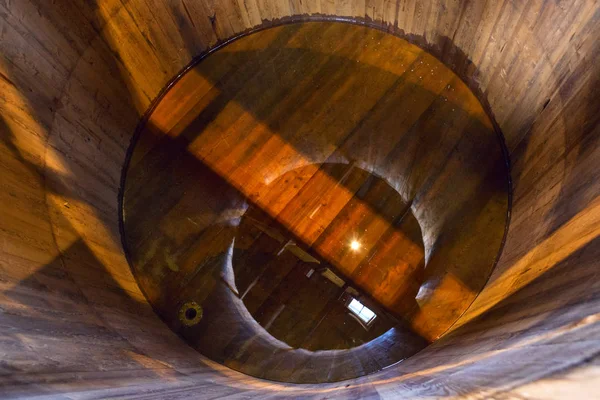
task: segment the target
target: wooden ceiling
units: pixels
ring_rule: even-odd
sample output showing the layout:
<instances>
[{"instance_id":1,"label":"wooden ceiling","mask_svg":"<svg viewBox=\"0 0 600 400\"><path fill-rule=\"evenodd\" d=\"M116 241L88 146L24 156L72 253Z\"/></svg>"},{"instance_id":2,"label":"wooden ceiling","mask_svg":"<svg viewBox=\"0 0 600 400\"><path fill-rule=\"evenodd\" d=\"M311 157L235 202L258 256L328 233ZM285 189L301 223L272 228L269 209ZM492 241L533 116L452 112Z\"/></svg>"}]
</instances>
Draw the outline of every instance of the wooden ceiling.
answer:
<instances>
[{"instance_id":1,"label":"wooden ceiling","mask_svg":"<svg viewBox=\"0 0 600 400\"><path fill-rule=\"evenodd\" d=\"M454 73L421 49L401 39L373 29L340 23L303 23L273 28L246 36L210 54L178 80L158 102L136 140L130 158L124 194L124 224L127 249L141 287L162 318L202 352L248 374L262 361L248 356L249 341L258 334L255 327L237 321L235 327L224 325L224 310L213 303L224 296L238 296L231 288L245 273L232 264L232 250L252 251L271 228L281 232L303 251L328 264L365 296L396 316L415 345L394 354L389 363L409 356L444 333L472 302L491 272L503 239L508 205L508 177L500 142L490 120L475 97ZM194 300L206 310L201 324L221 324L221 331L235 330L226 341L208 343L201 336L211 328L183 328L176 317L182 303ZM244 239L238 236L241 221L250 208L264 217L255 237ZM241 340L239 334L245 330L255 332ZM363 374L382 367L363 368ZM283 380L290 379L296 365ZM247 311L237 310L237 319Z\"/></svg>"},{"instance_id":2,"label":"wooden ceiling","mask_svg":"<svg viewBox=\"0 0 600 400\"><path fill-rule=\"evenodd\" d=\"M323 322L324 316L335 314L327 311L319 318L319 312L309 310L343 304L343 310L348 299L344 294L351 292L377 313L377 324L388 328L379 331L378 336L393 326L393 318L387 316L388 310L398 319L407 318L416 308L415 297L423 279L424 255L422 236L418 223L398 193L384 181L352 165L344 164L325 164L316 167L312 165L287 172L271 183L266 190L284 194L299 184L302 188L279 215L273 216L258 207L253 207L245 213L238 227L235 241L236 257L233 262L236 288L248 309L255 318L276 327L279 320L298 319L282 308L298 302L294 297L314 291L304 283L307 274L317 271L316 275L333 276L334 284L329 284L339 298L328 300L326 295L296 307L309 309L299 319L309 320L306 329L301 329L298 323L294 324L294 334L275 329L268 329L277 338L285 337L288 344L306 342L304 334L316 336L322 333L327 346L316 337L310 338L311 349L346 348L348 341L341 337L339 345L331 337L331 329L317 329ZM350 321L339 324L338 331L351 330L360 324ZM363 334L355 338L356 345L363 343ZM370 329L368 337L372 339L374 330ZM319 278L310 276L309 280L315 282ZM315 175L315 170L324 172Z\"/></svg>"}]
</instances>

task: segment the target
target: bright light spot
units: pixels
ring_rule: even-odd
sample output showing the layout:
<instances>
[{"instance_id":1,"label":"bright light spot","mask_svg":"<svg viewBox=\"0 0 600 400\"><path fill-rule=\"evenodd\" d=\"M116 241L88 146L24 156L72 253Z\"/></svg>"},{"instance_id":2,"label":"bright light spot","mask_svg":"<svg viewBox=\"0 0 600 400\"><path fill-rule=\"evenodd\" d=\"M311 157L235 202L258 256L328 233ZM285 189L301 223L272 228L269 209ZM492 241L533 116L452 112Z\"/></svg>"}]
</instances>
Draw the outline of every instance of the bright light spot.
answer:
<instances>
[{"instance_id":1,"label":"bright light spot","mask_svg":"<svg viewBox=\"0 0 600 400\"><path fill-rule=\"evenodd\" d=\"M356 240L352 240L352 242L350 244L350 248L354 251L356 251L360 249L360 243Z\"/></svg>"},{"instance_id":2,"label":"bright light spot","mask_svg":"<svg viewBox=\"0 0 600 400\"><path fill-rule=\"evenodd\" d=\"M368 308L356 299L353 298L347 306L347 308L351 311L367 325L375 319L376 315L373 311Z\"/></svg>"}]
</instances>

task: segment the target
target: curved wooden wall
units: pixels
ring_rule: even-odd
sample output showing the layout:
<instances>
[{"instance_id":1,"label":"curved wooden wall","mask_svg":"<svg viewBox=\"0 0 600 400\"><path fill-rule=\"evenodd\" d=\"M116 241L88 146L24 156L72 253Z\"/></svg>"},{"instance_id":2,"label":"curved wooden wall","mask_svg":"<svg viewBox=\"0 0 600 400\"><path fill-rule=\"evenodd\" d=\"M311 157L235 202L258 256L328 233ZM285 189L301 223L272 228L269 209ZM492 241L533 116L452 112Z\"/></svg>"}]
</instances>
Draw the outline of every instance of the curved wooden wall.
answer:
<instances>
[{"instance_id":1,"label":"curved wooden wall","mask_svg":"<svg viewBox=\"0 0 600 400\"><path fill-rule=\"evenodd\" d=\"M600 6L597 1L472 1L186 0L57 0L52 2L21 0L0 2L0 261L0 392L4 398L63 393L65 397L104 398L115 395L156 397L293 396L317 397L494 396L582 397L598 391L600 285L597 279L600 255L600 146L599 142ZM418 355L382 373L355 381L326 386L288 386L255 380L214 365L180 342L156 317L140 293L122 253L117 222L117 195L124 154L140 116L169 80L194 57L214 44L255 26L290 19L321 18L327 15L348 18L386 29L427 49L460 75L497 119L511 154L514 195L512 220L504 252L488 285L449 335Z\"/></svg>"}]
</instances>

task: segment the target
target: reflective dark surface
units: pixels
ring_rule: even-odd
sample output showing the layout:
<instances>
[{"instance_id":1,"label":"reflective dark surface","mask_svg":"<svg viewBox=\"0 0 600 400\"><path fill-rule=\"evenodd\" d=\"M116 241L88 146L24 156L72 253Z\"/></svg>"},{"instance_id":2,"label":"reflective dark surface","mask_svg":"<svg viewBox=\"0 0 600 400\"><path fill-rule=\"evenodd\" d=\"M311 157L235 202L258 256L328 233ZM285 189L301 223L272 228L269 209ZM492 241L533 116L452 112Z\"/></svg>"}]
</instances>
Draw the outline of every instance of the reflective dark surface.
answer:
<instances>
[{"instance_id":1,"label":"reflective dark surface","mask_svg":"<svg viewBox=\"0 0 600 400\"><path fill-rule=\"evenodd\" d=\"M290 205L299 213L305 208L309 224L303 231L292 232L286 228L286 213L279 214L279 221L255 206L247 208L236 231L233 264L235 289L251 314L271 335L295 348L304 348L312 351L351 348L370 341L398 324L403 311L415 305L415 297L423 275L424 260L421 234L415 219L398 193L384 181L358 168L342 164L332 164L323 166L310 166L286 173L268 186L286 193L303 176L307 176L316 169L327 172L326 178L332 183L326 187L317 179L308 180L301 191L309 194L331 192L329 196L305 197L300 193ZM346 194L350 182L356 182L354 197L330 220L327 211L327 197L336 198ZM318 228L319 236L310 244L305 238L313 226ZM379 301L385 302L389 309L385 308Z\"/></svg>"},{"instance_id":2,"label":"reflective dark surface","mask_svg":"<svg viewBox=\"0 0 600 400\"><path fill-rule=\"evenodd\" d=\"M411 356L442 335L468 307L488 279L503 237L507 210L506 175L501 148L491 123L476 98L452 72L429 54L401 39L369 28L337 23L305 23L272 28L241 38L209 55L174 84L152 112L132 147L126 174L123 201L124 242L135 276L151 305L169 326L202 354L229 367L265 379L294 382L331 382L371 373Z\"/></svg>"}]
</instances>

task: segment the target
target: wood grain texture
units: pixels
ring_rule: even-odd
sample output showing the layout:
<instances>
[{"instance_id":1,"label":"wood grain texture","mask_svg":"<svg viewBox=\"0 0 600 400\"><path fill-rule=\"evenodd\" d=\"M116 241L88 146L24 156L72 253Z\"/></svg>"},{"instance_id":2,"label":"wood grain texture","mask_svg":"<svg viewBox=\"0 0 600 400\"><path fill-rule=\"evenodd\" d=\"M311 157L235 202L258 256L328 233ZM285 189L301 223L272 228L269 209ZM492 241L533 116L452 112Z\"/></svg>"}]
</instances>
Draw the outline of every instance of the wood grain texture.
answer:
<instances>
[{"instance_id":1,"label":"wood grain texture","mask_svg":"<svg viewBox=\"0 0 600 400\"><path fill-rule=\"evenodd\" d=\"M50 394L67 397L104 398L114 396L155 398L175 397L361 397L560 397L589 398L597 386L593 366L598 346L596 273L598 266L596 231L598 184L598 71L599 4L593 0L516 2L510 1L289 1L261 0L201 1L117 0L96 1L58 0L51 3L25 0L0 3L0 106L2 134L1 194L2 360L1 394L6 398ZM385 29L423 47L456 71L498 121L512 155L514 190L513 223L493 281L502 283L482 292L460 328L418 356L376 377L325 387L287 387L254 380L208 363L177 341L149 309L131 275L119 244L116 201L120 171L129 141L140 114L174 74L217 41L260 24L270 25L284 18L319 18L315 13L350 18ZM96 346L101 336L107 346ZM48 330L49 320L57 322Z\"/></svg>"},{"instance_id":2,"label":"wood grain texture","mask_svg":"<svg viewBox=\"0 0 600 400\"><path fill-rule=\"evenodd\" d=\"M396 37L376 30L343 23L303 23L268 29L248 36L214 52L185 74L159 101L133 145L124 191L124 241L142 288L165 321L204 354L238 370L270 379L304 382L308 379L327 381L326 375L309 378L318 371L327 370L337 379L353 377L388 366L373 362L366 366L356 362L363 354L395 362L410 356L444 333L469 306L488 278L503 240L508 206L508 179L501 144L480 103L459 78L426 52ZM268 297L269 274L280 274L272 262L286 269L290 260L275 261L289 239L311 254L350 285L400 320L393 335L406 344L389 348L367 343L350 352L336 351L336 367L324 363L320 354L300 353L299 360L309 357L312 361L298 372L297 361L287 345L295 348L313 334L327 295L315 293L300 271L286 291L305 299L306 314L297 315L288 307L270 321L275 339L287 338L284 345L271 338L243 311L223 319L224 311L212 304L220 301L247 307L254 317L260 304L255 296ZM198 327L189 330L177 319L177 311L186 301L195 301L207 311ZM216 344L210 333L215 329L231 337ZM231 268L229 288L217 278ZM280 306L289 306L295 301L287 296ZM255 226L243 237L239 237L249 224ZM349 246L355 239L360 249L352 251Z\"/></svg>"}]
</instances>

